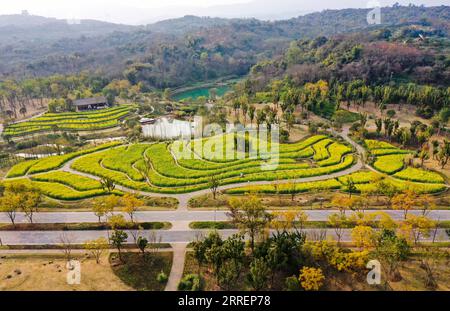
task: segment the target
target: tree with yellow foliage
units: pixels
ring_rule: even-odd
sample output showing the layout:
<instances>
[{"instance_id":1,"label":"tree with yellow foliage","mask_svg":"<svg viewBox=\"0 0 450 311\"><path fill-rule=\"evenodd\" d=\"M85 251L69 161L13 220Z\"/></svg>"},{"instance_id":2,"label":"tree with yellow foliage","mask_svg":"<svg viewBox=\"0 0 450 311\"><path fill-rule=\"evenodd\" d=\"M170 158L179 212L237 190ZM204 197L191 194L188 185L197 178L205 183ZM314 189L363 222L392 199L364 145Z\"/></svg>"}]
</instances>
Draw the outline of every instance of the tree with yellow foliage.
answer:
<instances>
[{"instance_id":1,"label":"tree with yellow foliage","mask_svg":"<svg viewBox=\"0 0 450 311\"><path fill-rule=\"evenodd\" d=\"M323 285L325 278L324 274L320 268L307 267L303 267L300 271L300 275L299 278L301 286L307 291L318 291Z\"/></svg>"},{"instance_id":2,"label":"tree with yellow foliage","mask_svg":"<svg viewBox=\"0 0 450 311\"><path fill-rule=\"evenodd\" d=\"M374 223L376 216L376 214L374 213L366 213L358 211L356 211L348 217L349 222L357 225L361 225L370 226Z\"/></svg>"},{"instance_id":3,"label":"tree with yellow foliage","mask_svg":"<svg viewBox=\"0 0 450 311\"><path fill-rule=\"evenodd\" d=\"M42 194L38 191L40 190L32 189L27 189L26 191L21 193L23 202L21 208L24 213L26 218L28 218L29 222L33 224L33 218L34 214L38 212L38 208L40 204L42 201Z\"/></svg>"},{"instance_id":4,"label":"tree with yellow foliage","mask_svg":"<svg viewBox=\"0 0 450 311\"><path fill-rule=\"evenodd\" d=\"M378 219L379 217L378 226L380 229L389 230L395 231L398 227L398 225L396 221L392 219L392 217L388 214L385 212L377 212L376 215Z\"/></svg>"},{"instance_id":5,"label":"tree with yellow foliage","mask_svg":"<svg viewBox=\"0 0 450 311\"><path fill-rule=\"evenodd\" d=\"M100 223L101 222L101 218L106 216L114 210L114 208L120 205L120 200L119 196L111 195L105 198L97 198L93 200L92 210L97 217L98 217L98 222Z\"/></svg>"},{"instance_id":6,"label":"tree with yellow foliage","mask_svg":"<svg viewBox=\"0 0 450 311\"><path fill-rule=\"evenodd\" d=\"M138 210L138 208L143 206L144 202L138 198L135 194L130 193L126 193L122 198L121 200L122 206L122 211L126 213L130 216L131 222L134 222L134 215Z\"/></svg>"},{"instance_id":7,"label":"tree with yellow foliage","mask_svg":"<svg viewBox=\"0 0 450 311\"><path fill-rule=\"evenodd\" d=\"M337 242L339 245L341 240L344 232L344 228L346 228L347 227L349 223L348 218L344 215L346 214L341 214L333 213L335 214L331 214L328 218L328 223L334 230L337 238Z\"/></svg>"},{"instance_id":8,"label":"tree with yellow foliage","mask_svg":"<svg viewBox=\"0 0 450 311\"><path fill-rule=\"evenodd\" d=\"M351 230L351 236L352 240L358 248L362 249L372 247L374 244L375 236L375 232L372 227L367 226L363 225L358 225Z\"/></svg>"},{"instance_id":9,"label":"tree with yellow foliage","mask_svg":"<svg viewBox=\"0 0 450 311\"><path fill-rule=\"evenodd\" d=\"M19 184L17 185L8 185L5 190L2 197L0 199L0 212L5 213L10 220L13 226L15 226L15 219L17 214L22 208L28 204L35 204L35 202L27 201L30 197L26 194L31 192L25 185ZM37 208L37 204L35 207Z\"/></svg>"},{"instance_id":10,"label":"tree with yellow foliage","mask_svg":"<svg viewBox=\"0 0 450 311\"><path fill-rule=\"evenodd\" d=\"M242 233L250 235L250 246L253 253L255 245L255 240L269 225L273 217L270 213L267 212L260 199L253 195L242 198L232 198L228 203L230 211L228 214L234 224L239 228Z\"/></svg>"},{"instance_id":11,"label":"tree with yellow foliage","mask_svg":"<svg viewBox=\"0 0 450 311\"><path fill-rule=\"evenodd\" d=\"M295 211L292 210L288 211L275 212L272 214L273 218L271 222L271 227L279 231L286 231L299 228L301 231L304 227L306 222L307 222L308 216L304 211Z\"/></svg>"},{"instance_id":12,"label":"tree with yellow foliage","mask_svg":"<svg viewBox=\"0 0 450 311\"><path fill-rule=\"evenodd\" d=\"M127 222L124 216L120 214L115 214L117 215L111 215L108 219L108 223L111 228L111 229L115 230L117 229L126 227L127 223Z\"/></svg>"},{"instance_id":13,"label":"tree with yellow foliage","mask_svg":"<svg viewBox=\"0 0 450 311\"><path fill-rule=\"evenodd\" d=\"M403 210L404 214L404 218L406 219L409 211L416 205L418 201L417 199L417 195L414 191L407 189L409 190L406 190L401 193L396 194L392 199L392 205L394 209L396 209Z\"/></svg>"},{"instance_id":14,"label":"tree with yellow foliage","mask_svg":"<svg viewBox=\"0 0 450 311\"><path fill-rule=\"evenodd\" d=\"M421 208L423 217L424 216L427 216L431 210L435 209L436 207L436 201L434 197L428 194L423 194L419 196L417 202L419 207Z\"/></svg>"},{"instance_id":15,"label":"tree with yellow foliage","mask_svg":"<svg viewBox=\"0 0 450 311\"><path fill-rule=\"evenodd\" d=\"M409 235L416 245L419 242L421 238L426 237L424 238L430 237L432 231L436 226L436 222L429 218L425 216L408 215L408 216L404 223L401 227L403 234L407 235L409 230Z\"/></svg>"},{"instance_id":16,"label":"tree with yellow foliage","mask_svg":"<svg viewBox=\"0 0 450 311\"><path fill-rule=\"evenodd\" d=\"M338 271L342 272L346 272L354 274L358 273L364 270L369 258L369 251L364 251L356 252L358 251L346 252L341 248L335 247L334 251L330 253L328 259L328 263Z\"/></svg>"},{"instance_id":17,"label":"tree with yellow foliage","mask_svg":"<svg viewBox=\"0 0 450 311\"><path fill-rule=\"evenodd\" d=\"M334 195L331 202L332 206L338 208L341 214L345 215L346 210L353 208L355 201L355 199L354 198L350 198L346 196L344 196L340 194L336 194L335 197Z\"/></svg>"}]
</instances>

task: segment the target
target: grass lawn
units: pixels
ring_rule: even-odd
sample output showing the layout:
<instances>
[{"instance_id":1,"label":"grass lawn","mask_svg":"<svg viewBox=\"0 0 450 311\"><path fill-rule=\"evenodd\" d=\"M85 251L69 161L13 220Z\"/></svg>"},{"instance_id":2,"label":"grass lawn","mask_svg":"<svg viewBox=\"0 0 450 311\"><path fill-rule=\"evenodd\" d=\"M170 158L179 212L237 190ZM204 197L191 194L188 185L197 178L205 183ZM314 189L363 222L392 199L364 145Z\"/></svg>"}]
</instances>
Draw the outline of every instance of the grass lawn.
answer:
<instances>
[{"instance_id":1,"label":"grass lawn","mask_svg":"<svg viewBox=\"0 0 450 311\"><path fill-rule=\"evenodd\" d=\"M117 253L112 253L109 259L113 270L116 276L125 284L136 290L145 291L163 291L167 282L161 283L156 280L158 275L162 270L167 276L169 276L172 264L173 257L173 253L171 252L148 253L145 261L141 253L131 252L126 253L122 253L123 264L119 262Z\"/></svg>"},{"instance_id":2,"label":"grass lawn","mask_svg":"<svg viewBox=\"0 0 450 311\"><path fill-rule=\"evenodd\" d=\"M1 256L0 263L0 290L3 291L106 291L116 291L133 290L132 288L124 284L113 272L108 261L108 253L102 256L100 264L96 264L95 260L84 255L75 253L74 258L81 261L81 285L68 285L66 279L67 272L66 265L66 261L62 254L55 250L55 254L35 255L31 254L9 255Z\"/></svg>"}]
</instances>

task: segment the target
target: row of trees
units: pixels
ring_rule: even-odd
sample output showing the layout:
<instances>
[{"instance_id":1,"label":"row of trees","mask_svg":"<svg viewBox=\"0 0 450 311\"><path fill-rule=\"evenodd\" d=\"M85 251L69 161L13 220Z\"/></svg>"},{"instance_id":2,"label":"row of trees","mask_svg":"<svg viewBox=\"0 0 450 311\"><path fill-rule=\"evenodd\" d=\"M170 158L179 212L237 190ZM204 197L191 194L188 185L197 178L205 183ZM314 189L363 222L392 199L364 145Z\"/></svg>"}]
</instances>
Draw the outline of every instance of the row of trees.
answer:
<instances>
[{"instance_id":1,"label":"row of trees","mask_svg":"<svg viewBox=\"0 0 450 311\"><path fill-rule=\"evenodd\" d=\"M409 128L400 126L400 121L386 116L384 119L380 118L375 119L376 132L375 133L378 138L383 137L390 141L394 141L405 147L409 146L418 147L417 155L420 159L422 168L425 160L431 159L438 161L443 170L450 158L450 143L446 138L440 141L431 137L435 135L440 135L443 124L436 120L429 126L417 120L411 122ZM363 139L372 135L365 129L368 118L366 114L360 114L360 121L353 124L351 129L359 138Z\"/></svg>"},{"instance_id":2,"label":"row of trees","mask_svg":"<svg viewBox=\"0 0 450 311\"><path fill-rule=\"evenodd\" d=\"M17 81L15 80L7 80L0 82L0 112L5 114L10 117L16 118L19 114L25 114L28 108L32 107L41 106L48 99L68 98L71 97L75 99L92 96L92 94L101 93L103 89L110 82L103 78L82 73L77 75L57 75L46 77L29 79Z\"/></svg>"},{"instance_id":3,"label":"row of trees","mask_svg":"<svg viewBox=\"0 0 450 311\"><path fill-rule=\"evenodd\" d=\"M15 225L15 220L18 212L23 212L25 216L29 221L31 223L33 223L33 216L38 212L38 208L42 200L42 196L39 190L20 184L15 185L11 184L5 187L0 185L0 211L6 214L10 220L14 227Z\"/></svg>"},{"instance_id":4,"label":"row of trees","mask_svg":"<svg viewBox=\"0 0 450 311\"><path fill-rule=\"evenodd\" d=\"M349 109L352 105L357 108L365 107L370 101L383 116L389 104L397 104L400 110L404 104L414 105L419 116L430 118L436 115L433 120L438 128L443 127L450 117L450 88L418 85L413 83L393 85L371 85L362 80L354 80L346 82L318 80L317 82L309 82L297 87L289 78L282 80L274 80L268 85L263 87L266 99L280 106L283 113L288 116L284 118L289 120L289 114L293 113L296 107L301 107L302 111L312 111L320 115L331 118L335 111L339 110L342 104ZM239 91L249 98L256 98L261 97L258 88L254 86L251 80L246 80Z\"/></svg>"},{"instance_id":5,"label":"row of trees","mask_svg":"<svg viewBox=\"0 0 450 311\"><path fill-rule=\"evenodd\" d=\"M39 189L21 184L9 184L5 187L0 187L0 212L6 213L12 224L15 225L15 220L18 212L23 212L29 223L33 223L33 217L39 211L38 208L44 199ZM144 206L144 202L134 194L130 193L126 193L121 197L115 195L111 195L94 199L92 205L92 211L98 218L99 223L103 221L107 221L116 217L113 213L116 208L121 208L121 212L128 214L130 219L131 223L135 224L135 214L140 207Z\"/></svg>"}]
</instances>

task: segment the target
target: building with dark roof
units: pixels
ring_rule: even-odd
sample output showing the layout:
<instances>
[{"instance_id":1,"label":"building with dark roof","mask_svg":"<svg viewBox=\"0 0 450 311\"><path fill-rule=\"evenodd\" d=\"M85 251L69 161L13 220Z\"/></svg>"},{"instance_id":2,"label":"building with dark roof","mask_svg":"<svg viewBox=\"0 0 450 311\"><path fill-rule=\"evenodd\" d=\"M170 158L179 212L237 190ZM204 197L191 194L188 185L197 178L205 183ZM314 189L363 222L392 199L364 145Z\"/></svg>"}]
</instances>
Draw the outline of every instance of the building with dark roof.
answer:
<instances>
[{"instance_id":1,"label":"building with dark roof","mask_svg":"<svg viewBox=\"0 0 450 311\"><path fill-rule=\"evenodd\" d=\"M88 98L76 100L73 103L76 109L76 111L84 111L102 109L108 108L107 98L103 97Z\"/></svg>"}]
</instances>

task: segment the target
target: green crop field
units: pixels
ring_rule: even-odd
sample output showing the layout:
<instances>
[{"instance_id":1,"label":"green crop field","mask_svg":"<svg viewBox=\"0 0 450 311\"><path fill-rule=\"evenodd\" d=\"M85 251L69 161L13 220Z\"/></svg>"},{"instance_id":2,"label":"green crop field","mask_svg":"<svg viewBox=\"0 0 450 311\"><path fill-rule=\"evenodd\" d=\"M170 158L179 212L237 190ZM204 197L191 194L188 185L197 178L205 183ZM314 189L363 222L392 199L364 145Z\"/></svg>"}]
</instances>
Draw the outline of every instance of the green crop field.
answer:
<instances>
[{"instance_id":1,"label":"green crop field","mask_svg":"<svg viewBox=\"0 0 450 311\"><path fill-rule=\"evenodd\" d=\"M57 130L66 131L89 131L105 129L115 127L119 125L119 120L129 114L134 107L133 105L122 105L122 106L89 112L54 113L47 113L40 117L32 119L26 122L12 124L6 127L3 133L4 136L15 137L41 132L45 132Z\"/></svg>"},{"instance_id":2,"label":"green crop field","mask_svg":"<svg viewBox=\"0 0 450 311\"><path fill-rule=\"evenodd\" d=\"M47 196L62 200L75 200L106 194L98 179L109 178L117 185L130 189L152 193L178 194L208 189L212 176L216 177L222 185L230 185L261 181L286 181L276 190L273 185L249 185L244 187L228 190L228 193L238 194L247 192L278 193L306 192L312 190L339 190L346 191L347 178L351 177L358 190L363 191L372 189L377 179L384 178L402 189L413 188L419 192L438 192L445 189L445 182L439 174L418 169L403 169L403 153L378 156L374 166L382 172L392 174L388 177L379 173L368 171L362 171L340 177L311 182L300 182L303 178L325 176L348 169L356 163L356 158L351 147L323 135L318 135L306 138L299 142L290 144L271 144L259 145L254 138L246 138L246 147L234 147L233 133L189 142L180 141L156 143L144 143L125 145L115 142L68 154L20 163L12 167L3 183L26 183L41 190ZM382 143L379 147L388 150L400 150ZM70 173L68 165L62 172L60 168L70 161ZM295 184L288 180L296 180Z\"/></svg>"},{"instance_id":3,"label":"green crop field","mask_svg":"<svg viewBox=\"0 0 450 311\"><path fill-rule=\"evenodd\" d=\"M76 171L92 175L98 178L106 177L111 179L117 184L130 189L158 193L185 193L208 188L211 176L216 176L222 185L258 181L270 181L288 179L299 179L308 177L325 175L344 170L352 166L356 161L351 148L322 135L313 136L296 143L258 146L255 157L250 157L250 150L238 150L229 144L221 150L212 146L208 152L201 150L218 142L224 142L231 137L227 135L186 143L179 142L169 143L138 144L123 146L119 146L115 143L79 152L20 163L13 167L8 174L5 182L27 182L40 189L47 195L54 198L71 200L77 197L82 198L105 194L99 182L91 178L75 176L67 172L57 170L72 159L71 168ZM226 160L217 156L225 154L225 149L233 155ZM316 150L321 150L320 162L314 161ZM195 149L199 144L201 157L197 154ZM279 157L271 159L274 154L278 154L279 149ZM149 159L150 167L144 164ZM7 180L14 176L15 180Z\"/></svg>"},{"instance_id":4,"label":"green crop field","mask_svg":"<svg viewBox=\"0 0 450 311\"><path fill-rule=\"evenodd\" d=\"M282 183L276 188L272 185L263 185L240 187L227 190L226 193L231 194L261 193L266 194L286 194L307 192L313 190L317 191L330 190L337 190L346 191L345 183L348 178L351 178L355 184L356 188L358 192L369 192L374 193L377 186L374 182L378 179L383 179L382 175L369 171L361 171L343 177L314 182L296 183ZM384 182L389 183L401 191L407 189L415 191L417 193L437 193L446 190L445 184L429 184L408 182L391 178L385 178Z\"/></svg>"},{"instance_id":5,"label":"green crop field","mask_svg":"<svg viewBox=\"0 0 450 311\"><path fill-rule=\"evenodd\" d=\"M37 160L32 160L21 162L11 168L7 175L7 178L20 177L24 176L27 174L34 174L38 173L47 172L59 168L67 162L79 156L95 152L101 150L110 148L116 146L120 144L119 142L113 142L111 143L103 144L99 146L92 148L75 152L62 155L53 156Z\"/></svg>"},{"instance_id":6,"label":"green crop field","mask_svg":"<svg viewBox=\"0 0 450 311\"><path fill-rule=\"evenodd\" d=\"M440 184L445 183L445 181L443 177L439 174L435 172L425 170L416 168L409 167L399 172L394 175L394 177L405 180L427 183L435 183Z\"/></svg>"},{"instance_id":7,"label":"green crop field","mask_svg":"<svg viewBox=\"0 0 450 311\"><path fill-rule=\"evenodd\" d=\"M24 178L20 179L8 180L1 182L6 186L10 184L22 184L28 187L37 189L47 196L51 198L67 201L85 199L97 196L109 194L101 187L83 191L76 190L75 187L85 187L80 184L87 181L87 179L81 178L77 175L67 176L64 177L57 175L53 177L50 176L59 172L48 173L47 179L53 182L41 181L37 181L41 179L38 176L32 180ZM114 191L113 194L121 195L122 193L118 191ZM93 180L88 178L90 184L96 182Z\"/></svg>"},{"instance_id":8,"label":"green crop field","mask_svg":"<svg viewBox=\"0 0 450 311\"><path fill-rule=\"evenodd\" d=\"M200 151L201 157L195 151L195 142L187 144L176 143L172 144L162 143L133 145L125 148L116 148L116 152L106 151L82 157L74 161L72 168L78 171L102 177L108 177L112 179L118 184L133 189L153 192L172 193L178 193L189 192L208 188L208 183L212 176L216 176L223 185L246 182L294 179L324 175L343 170L352 166L355 160L349 147L333 141L324 136L315 136L296 144L275 146L280 150L280 156L274 170L264 170L265 165L275 164L264 158L271 154L270 150L259 153L255 158L249 158L245 151L231 150L229 144L217 152L210 152ZM321 156L322 161L330 161L311 166L306 159L312 160L314 146L318 144L324 147L326 141L328 156ZM205 146L219 142L227 137L214 137L200 141L200 147ZM144 156L151 161L151 168L148 172L148 182L144 181L143 175L138 171L145 171ZM234 158L224 159L218 156L224 154L225 150L231 151Z\"/></svg>"},{"instance_id":9,"label":"green crop field","mask_svg":"<svg viewBox=\"0 0 450 311\"><path fill-rule=\"evenodd\" d=\"M398 148L386 142L373 140L366 140L365 144L370 153L374 158L373 168L383 173L393 176L393 183L400 188L405 189L405 181L410 181L409 185L411 186L419 192L438 192L444 190L445 178L438 173L421 168L407 167L405 163L405 160L408 155L413 155L415 152ZM373 185L360 185L360 189L373 187Z\"/></svg>"}]
</instances>

